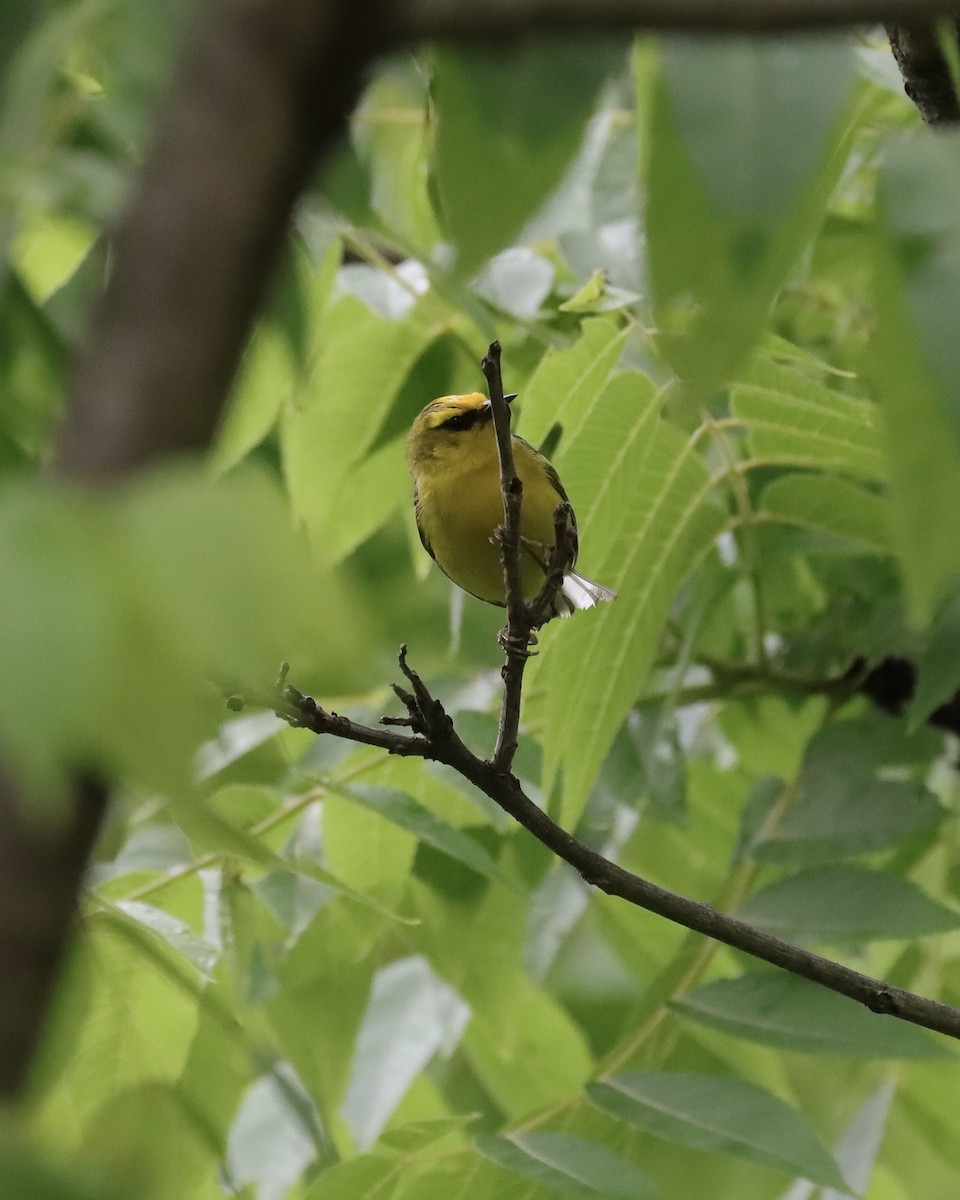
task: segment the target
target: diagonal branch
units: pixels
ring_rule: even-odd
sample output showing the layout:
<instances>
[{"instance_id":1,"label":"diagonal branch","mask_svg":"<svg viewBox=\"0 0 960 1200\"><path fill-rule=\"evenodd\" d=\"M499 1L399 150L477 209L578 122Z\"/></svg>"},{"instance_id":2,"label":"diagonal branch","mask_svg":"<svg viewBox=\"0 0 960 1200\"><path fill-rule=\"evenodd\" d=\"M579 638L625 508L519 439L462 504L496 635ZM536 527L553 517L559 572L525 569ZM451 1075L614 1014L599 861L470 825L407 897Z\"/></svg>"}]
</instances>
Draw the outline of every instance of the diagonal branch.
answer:
<instances>
[{"instance_id":1,"label":"diagonal branch","mask_svg":"<svg viewBox=\"0 0 960 1200\"><path fill-rule=\"evenodd\" d=\"M960 1039L960 1010L859 972L755 928L716 909L663 888L618 866L560 827L527 796L515 775L474 754L459 737L451 720L406 661L405 650L401 652L401 668L414 690L402 693L415 734L408 735L365 726L323 709L316 701L283 684L270 705L278 715L295 726L381 748L401 756L416 756L450 766L508 813L552 852L576 869L587 883L637 906L852 999L872 1010Z\"/></svg>"}]
</instances>

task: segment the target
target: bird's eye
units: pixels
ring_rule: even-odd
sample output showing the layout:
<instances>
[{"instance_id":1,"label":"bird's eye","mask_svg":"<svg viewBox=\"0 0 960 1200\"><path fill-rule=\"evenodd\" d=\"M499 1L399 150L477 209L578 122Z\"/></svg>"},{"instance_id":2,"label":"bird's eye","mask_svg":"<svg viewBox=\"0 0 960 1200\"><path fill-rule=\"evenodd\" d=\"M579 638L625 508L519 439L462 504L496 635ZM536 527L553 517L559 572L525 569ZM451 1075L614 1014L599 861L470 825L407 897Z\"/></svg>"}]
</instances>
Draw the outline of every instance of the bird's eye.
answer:
<instances>
[{"instance_id":1,"label":"bird's eye","mask_svg":"<svg viewBox=\"0 0 960 1200\"><path fill-rule=\"evenodd\" d=\"M470 411L461 413L447 419L443 424L443 428L447 430L459 432L469 429L476 421L479 415L478 411Z\"/></svg>"}]
</instances>

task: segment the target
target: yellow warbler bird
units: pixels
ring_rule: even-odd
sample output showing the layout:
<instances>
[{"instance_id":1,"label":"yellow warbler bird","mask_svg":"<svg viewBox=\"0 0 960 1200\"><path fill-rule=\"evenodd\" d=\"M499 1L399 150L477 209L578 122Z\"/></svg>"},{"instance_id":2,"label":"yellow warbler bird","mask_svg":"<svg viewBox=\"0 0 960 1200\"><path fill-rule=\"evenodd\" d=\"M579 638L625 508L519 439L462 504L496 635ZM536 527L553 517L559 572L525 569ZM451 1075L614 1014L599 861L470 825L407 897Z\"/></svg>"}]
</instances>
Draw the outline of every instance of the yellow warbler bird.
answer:
<instances>
[{"instance_id":1,"label":"yellow warbler bird","mask_svg":"<svg viewBox=\"0 0 960 1200\"><path fill-rule=\"evenodd\" d=\"M414 479L416 516L421 542L443 572L459 587L482 600L503 606L505 592L500 550L493 537L504 520L497 445L490 401L479 393L439 397L424 408L417 417L408 436L405 456ZM554 516L557 505L568 500L556 472L547 459L520 437L511 436L515 468L522 485L521 522L521 572L524 598L531 601L545 582L545 566L555 539ZM612 590L592 582L569 569L555 598L552 615L565 616L616 597ZM571 512L576 559L576 523Z\"/></svg>"}]
</instances>

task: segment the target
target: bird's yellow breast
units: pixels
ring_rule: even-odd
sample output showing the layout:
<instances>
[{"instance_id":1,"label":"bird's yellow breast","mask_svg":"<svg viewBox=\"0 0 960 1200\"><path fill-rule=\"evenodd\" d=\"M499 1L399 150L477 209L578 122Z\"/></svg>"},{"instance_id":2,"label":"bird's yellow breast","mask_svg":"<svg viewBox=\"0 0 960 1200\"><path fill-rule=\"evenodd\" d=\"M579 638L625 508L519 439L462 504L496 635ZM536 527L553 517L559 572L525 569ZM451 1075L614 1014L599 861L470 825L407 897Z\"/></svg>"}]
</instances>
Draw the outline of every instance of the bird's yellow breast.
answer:
<instances>
[{"instance_id":1,"label":"bird's yellow breast","mask_svg":"<svg viewBox=\"0 0 960 1200\"><path fill-rule=\"evenodd\" d=\"M419 525L440 568L459 586L483 600L502 604L504 595L503 573L499 549L492 538L504 519L495 434L492 424L487 424L456 439L450 450L416 473ZM553 514L561 498L545 474L545 462L528 446L514 437L513 448L516 470L523 486L521 514L521 535L528 541L549 548L554 541ZM524 551L521 561L525 595L532 597L543 583L543 574L533 554Z\"/></svg>"}]
</instances>

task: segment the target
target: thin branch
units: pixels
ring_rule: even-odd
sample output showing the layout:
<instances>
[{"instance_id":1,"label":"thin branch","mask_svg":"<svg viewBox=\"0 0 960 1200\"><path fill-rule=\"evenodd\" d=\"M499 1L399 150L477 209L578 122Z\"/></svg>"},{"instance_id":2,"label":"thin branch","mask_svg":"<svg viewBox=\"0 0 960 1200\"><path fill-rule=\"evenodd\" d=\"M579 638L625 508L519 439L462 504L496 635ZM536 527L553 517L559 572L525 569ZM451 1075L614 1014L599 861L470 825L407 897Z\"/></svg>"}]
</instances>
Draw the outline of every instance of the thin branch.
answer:
<instances>
[{"instance_id":1,"label":"thin branch","mask_svg":"<svg viewBox=\"0 0 960 1200\"><path fill-rule=\"evenodd\" d=\"M960 1039L960 1011L859 972L766 933L711 907L667 890L616 865L561 828L527 796L515 775L501 770L493 760L482 760L461 741L450 718L406 661L404 649L400 665L413 690L400 689L414 734L401 734L368 727L332 713L284 683L271 705L277 714L296 726L381 748L398 755L416 756L448 765L495 802L556 855L575 868L587 883L637 906L855 1000L872 1010Z\"/></svg>"},{"instance_id":2,"label":"thin branch","mask_svg":"<svg viewBox=\"0 0 960 1200\"><path fill-rule=\"evenodd\" d=\"M504 395L500 364L501 348L499 342L493 341L480 364L488 386L497 445L504 516L504 521L499 540L503 564L508 629L507 642L514 633L518 643L524 638L527 613L524 599L520 558L522 484L517 474L513 457L510 409Z\"/></svg>"},{"instance_id":3,"label":"thin branch","mask_svg":"<svg viewBox=\"0 0 960 1200\"><path fill-rule=\"evenodd\" d=\"M517 475L513 454L510 409L504 396L500 364L501 346L494 340L480 364L488 385L497 443L504 521L497 534L503 566L507 617L507 626L499 637L505 656L502 677L504 683L496 744L490 761L496 770L509 775L517 748L524 670L536 632L552 614L554 601L575 555L576 547L572 511L566 501L557 505L554 521L554 543L544 567L544 581L537 596L529 603L524 600L520 554L521 548L522 483Z\"/></svg>"},{"instance_id":4,"label":"thin branch","mask_svg":"<svg viewBox=\"0 0 960 1200\"><path fill-rule=\"evenodd\" d=\"M497 532L503 567L507 625L500 638L505 655L502 676L504 683L497 737L491 761L503 772L509 773L517 748L523 676L532 632L530 614L524 599L520 555L522 500L522 484L517 474L513 457L510 410L504 395L500 364L501 348L499 342L493 341L480 365L488 385L497 445L504 518L503 525Z\"/></svg>"}]
</instances>

